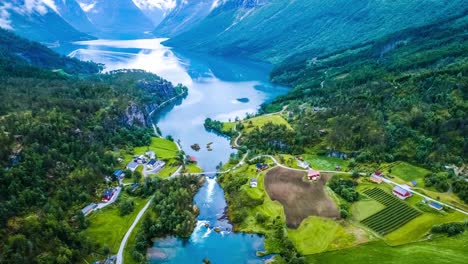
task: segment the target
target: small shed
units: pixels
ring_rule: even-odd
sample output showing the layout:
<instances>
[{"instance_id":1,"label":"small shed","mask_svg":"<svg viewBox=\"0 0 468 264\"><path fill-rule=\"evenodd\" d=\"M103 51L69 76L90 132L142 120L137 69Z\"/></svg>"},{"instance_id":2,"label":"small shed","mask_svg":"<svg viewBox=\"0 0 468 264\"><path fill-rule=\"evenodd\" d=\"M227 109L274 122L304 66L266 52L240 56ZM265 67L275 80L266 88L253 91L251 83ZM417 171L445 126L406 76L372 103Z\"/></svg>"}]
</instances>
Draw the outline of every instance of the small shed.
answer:
<instances>
[{"instance_id":1,"label":"small shed","mask_svg":"<svg viewBox=\"0 0 468 264\"><path fill-rule=\"evenodd\" d=\"M114 171L113 176L114 176L118 179L122 179L126 176L125 175L123 171L119 169L119 170Z\"/></svg>"},{"instance_id":2,"label":"small shed","mask_svg":"<svg viewBox=\"0 0 468 264\"><path fill-rule=\"evenodd\" d=\"M250 182L250 187L252 188L256 188L258 186L258 182L257 179L251 179Z\"/></svg>"},{"instance_id":3,"label":"small shed","mask_svg":"<svg viewBox=\"0 0 468 264\"><path fill-rule=\"evenodd\" d=\"M434 209L439 211L443 209L443 206L433 201L429 203L429 206Z\"/></svg>"},{"instance_id":4,"label":"small shed","mask_svg":"<svg viewBox=\"0 0 468 264\"><path fill-rule=\"evenodd\" d=\"M417 186L417 181L413 180L413 181L407 183L408 186L413 187Z\"/></svg>"},{"instance_id":5,"label":"small shed","mask_svg":"<svg viewBox=\"0 0 468 264\"><path fill-rule=\"evenodd\" d=\"M297 164L298 166L304 169L305 169L309 168L310 164L308 162L299 160L298 159Z\"/></svg>"},{"instance_id":6,"label":"small shed","mask_svg":"<svg viewBox=\"0 0 468 264\"><path fill-rule=\"evenodd\" d=\"M309 168L307 176L309 180L315 180L313 181L320 179L320 172L316 170L310 169Z\"/></svg>"},{"instance_id":7,"label":"small shed","mask_svg":"<svg viewBox=\"0 0 468 264\"><path fill-rule=\"evenodd\" d=\"M190 162L195 163L196 162L196 158L194 156L190 156L189 159Z\"/></svg>"}]
</instances>

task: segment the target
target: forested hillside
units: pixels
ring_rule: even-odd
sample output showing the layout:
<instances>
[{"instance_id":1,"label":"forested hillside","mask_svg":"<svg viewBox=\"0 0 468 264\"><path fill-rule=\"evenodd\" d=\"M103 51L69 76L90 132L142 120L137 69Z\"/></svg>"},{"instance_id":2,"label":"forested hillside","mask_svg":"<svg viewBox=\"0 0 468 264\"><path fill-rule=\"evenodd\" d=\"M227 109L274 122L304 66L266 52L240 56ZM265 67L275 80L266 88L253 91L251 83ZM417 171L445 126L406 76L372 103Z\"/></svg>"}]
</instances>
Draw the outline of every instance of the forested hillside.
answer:
<instances>
[{"instance_id":1,"label":"forested hillside","mask_svg":"<svg viewBox=\"0 0 468 264\"><path fill-rule=\"evenodd\" d=\"M79 233L80 229L85 227L84 218L78 213L83 206L97 199L106 185L105 177L110 175L118 165L117 158L109 150L149 144L153 131L140 122L128 122L128 110L130 106L145 115L145 106L152 103L156 104L186 90L182 87L174 88L171 84L155 75L139 71L122 71L99 75L87 75L99 71L99 65L61 57L37 43L31 43L2 30L0 46L0 160L0 229L0 263L78 263L95 248L94 243ZM148 102L148 94L158 94L156 102Z\"/></svg>"},{"instance_id":2,"label":"forested hillside","mask_svg":"<svg viewBox=\"0 0 468 264\"><path fill-rule=\"evenodd\" d=\"M0 67L3 73L6 74L10 73L15 75L20 74L29 74L27 69L31 66L54 70L61 70L70 74L91 74L100 72L102 70L102 66L91 62L82 62L76 59L72 59L58 54L38 43L20 37L9 31L0 28ZM23 72L19 72L22 70L26 70ZM36 73L30 73L33 75Z\"/></svg>"},{"instance_id":3,"label":"forested hillside","mask_svg":"<svg viewBox=\"0 0 468 264\"><path fill-rule=\"evenodd\" d=\"M170 32L171 39L166 43L181 49L186 49L231 56L245 56L256 59L276 63L295 53L309 51L319 55L352 45L372 40L403 29L422 25L445 18L448 14L454 15L466 10L466 1L460 0L396 0L392 1L374 0L332 0L328 1L318 0L228 0L222 2L218 0L218 6L212 10L208 16L199 22L195 21L188 27L184 27L180 32ZM163 22L166 28L170 26L176 30L178 24L185 21L181 18L169 25ZM183 18L190 19L190 15Z\"/></svg>"},{"instance_id":4,"label":"forested hillside","mask_svg":"<svg viewBox=\"0 0 468 264\"><path fill-rule=\"evenodd\" d=\"M389 162L397 160L407 160L439 171L444 164L455 164L460 165L466 161L468 152L468 120L466 114L468 110L467 98L468 94L468 15L460 16L422 27L402 31L368 43L322 56L305 53L291 58L275 68L270 76L274 82L295 87L288 95L276 99L272 105L265 106L263 110L272 111L279 109L281 105L289 105L295 130L294 146L303 147L319 146L322 151L329 149L355 154L357 162ZM260 142L258 146L266 145Z\"/></svg>"}]
</instances>

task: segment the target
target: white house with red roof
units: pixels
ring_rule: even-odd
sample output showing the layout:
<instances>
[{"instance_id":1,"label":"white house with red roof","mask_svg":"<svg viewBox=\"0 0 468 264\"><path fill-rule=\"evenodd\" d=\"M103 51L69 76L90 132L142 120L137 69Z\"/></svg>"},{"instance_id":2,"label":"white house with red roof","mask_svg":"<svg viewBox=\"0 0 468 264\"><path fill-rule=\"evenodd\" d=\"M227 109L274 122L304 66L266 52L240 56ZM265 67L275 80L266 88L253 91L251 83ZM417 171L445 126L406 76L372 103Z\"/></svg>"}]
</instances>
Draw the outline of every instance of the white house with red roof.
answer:
<instances>
[{"instance_id":1,"label":"white house with red roof","mask_svg":"<svg viewBox=\"0 0 468 264\"><path fill-rule=\"evenodd\" d=\"M315 181L320 179L320 172L316 170L310 169L309 168L307 176L309 180L311 180Z\"/></svg>"},{"instance_id":2,"label":"white house with red roof","mask_svg":"<svg viewBox=\"0 0 468 264\"><path fill-rule=\"evenodd\" d=\"M404 200L412 195L410 191L398 185L396 185L393 189L392 193L399 198L403 200Z\"/></svg>"}]
</instances>

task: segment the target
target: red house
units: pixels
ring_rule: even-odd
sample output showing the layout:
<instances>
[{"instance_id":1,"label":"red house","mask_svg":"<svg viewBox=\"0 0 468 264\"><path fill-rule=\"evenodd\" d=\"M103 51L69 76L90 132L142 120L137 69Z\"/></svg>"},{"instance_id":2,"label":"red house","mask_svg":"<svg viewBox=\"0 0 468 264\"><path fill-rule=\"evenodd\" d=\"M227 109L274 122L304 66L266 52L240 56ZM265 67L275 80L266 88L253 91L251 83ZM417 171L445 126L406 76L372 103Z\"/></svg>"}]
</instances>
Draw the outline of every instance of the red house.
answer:
<instances>
[{"instance_id":1,"label":"red house","mask_svg":"<svg viewBox=\"0 0 468 264\"><path fill-rule=\"evenodd\" d=\"M405 189L398 185L394 187L392 193L399 198L403 200L411 196L411 192L409 190Z\"/></svg>"},{"instance_id":2,"label":"red house","mask_svg":"<svg viewBox=\"0 0 468 264\"><path fill-rule=\"evenodd\" d=\"M308 175L307 175L310 181L311 180L315 180L313 181L320 179L320 172L312 169L309 169L308 171Z\"/></svg>"},{"instance_id":3,"label":"red house","mask_svg":"<svg viewBox=\"0 0 468 264\"><path fill-rule=\"evenodd\" d=\"M114 190L113 189L109 189L105 191L102 196L101 199L102 202L107 202L111 200L114 194Z\"/></svg>"}]
</instances>

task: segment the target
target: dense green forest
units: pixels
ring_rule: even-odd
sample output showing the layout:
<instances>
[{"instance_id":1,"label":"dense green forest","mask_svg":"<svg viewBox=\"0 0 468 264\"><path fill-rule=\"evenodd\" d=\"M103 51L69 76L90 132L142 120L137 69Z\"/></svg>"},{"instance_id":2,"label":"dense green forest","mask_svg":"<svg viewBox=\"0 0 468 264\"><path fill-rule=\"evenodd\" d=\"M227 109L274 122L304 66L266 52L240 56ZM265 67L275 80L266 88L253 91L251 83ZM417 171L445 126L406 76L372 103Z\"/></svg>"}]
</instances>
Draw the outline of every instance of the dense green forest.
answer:
<instances>
[{"instance_id":1,"label":"dense green forest","mask_svg":"<svg viewBox=\"0 0 468 264\"><path fill-rule=\"evenodd\" d=\"M292 140L295 145L309 146L320 145L324 150L328 148L357 154L357 161L384 161L405 160L431 167L439 168L446 163L462 164L466 160L468 149L466 118L467 109L468 65L468 38L466 32L468 18L466 15L436 24L397 33L376 41L321 57L311 57L307 54L298 55L275 68L271 76L273 81L295 87L290 93L277 99L272 103L263 107L264 112L274 111L287 104L291 115L290 121L293 125L296 132Z\"/></svg>"},{"instance_id":2,"label":"dense green forest","mask_svg":"<svg viewBox=\"0 0 468 264\"><path fill-rule=\"evenodd\" d=\"M320 153L340 152L354 158L357 163L380 163L401 160L424 166L437 172L443 170L446 163L460 166L466 162L468 151L468 100L468 15L466 14L422 27L402 31L371 42L322 56L316 56L310 53L296 55L274 69L271 75L273 82L293 86L291 92L262 107L261 113L277 111L288 104L288 120L295 130L287 131L274 123L246 134L242 139L242 143L261 151L299 153L311 148ZM450 185L461 198L468 203L468 183L462 178L457 178L454 174L440 173L427 177L426 182L443 191L447 191Z\"/></svg>"},{"instance_id":3,"label":"dense green forest","mask_svg":"<svg viewBox=\"0 0 468 264\"><path fill-rule=\"evenodd\" d=\"M132 257L140 262L145 262L146 251L153 238L158 237L163 237L169 235L173 235L184 238L188 238L191 234L196 224L196 215L199 211L193 204L193 197L201 186L203 182L200 177L192 176L186 176L165 180L159 178L151 179L147 178L142 187L137 190L136 195L148 195L154 192L154 198L151 207L152 213L146 214L141 227L136 237L135 246L133 250Z\"/></svg>"},{"instance_id":4,"label":"dense green forest","mask_svg":"<svg viewBox=\"0 0 468 264\"><path fill-rule=\"evenodd\" d=\"M91 201L95 201L107 184L104 179L119 165L115 156L111 154L110 150L131 146L149 145L153 131L139 122L127 123L128 106L132 105L144 113L146 105L157 104L179 93L184 92L186 88L179 86L175 88L168 82L152 74L139 71L122 71L96 75L88 75L100 72L101 66L90 62L82 62L57 55L43 46L20 38L2 29L0 36L0 190L0 263L78 263L95 248L94 243L80 234L80 209ZM155 102L148 102L148 94L159 95Z\"/></svg>"}]
</instances>

